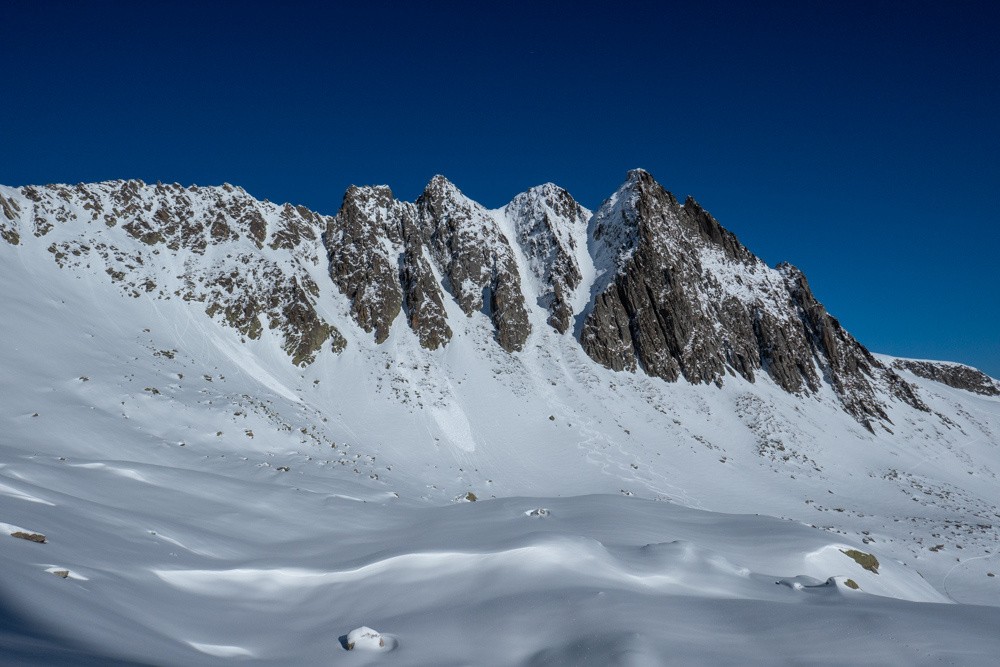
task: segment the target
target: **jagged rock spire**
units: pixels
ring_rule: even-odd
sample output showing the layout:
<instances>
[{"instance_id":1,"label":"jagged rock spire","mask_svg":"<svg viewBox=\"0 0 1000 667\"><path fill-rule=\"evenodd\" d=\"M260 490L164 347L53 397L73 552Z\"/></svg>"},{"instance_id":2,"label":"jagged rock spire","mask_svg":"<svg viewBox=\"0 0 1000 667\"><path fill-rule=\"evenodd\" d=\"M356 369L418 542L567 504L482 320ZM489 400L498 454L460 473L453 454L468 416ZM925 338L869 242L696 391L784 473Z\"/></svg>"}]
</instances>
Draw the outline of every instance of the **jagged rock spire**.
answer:
<instances>
[{"instance_id":1,"label":"jagged rock spire","mask_svg":"<svg viewBox=\"0 0 1000 667\"><path fill-rule=\"evenodd\" d=\"M396 319L405 308L408 323L424 347L435 350L451 338L452 332L447 323L440 287L434 278L426 257L417 221L417 210L413 204L397 201L387 186L363 187L350 186L324 240L327 250L331 279L351 302L351 312L355 320L364 330L374 334L377 343L385 342Z\"/></svg>"},{"instance_id":2,"label":"jagged rock spire","mask_svg":"<svg viewBox=\"0 0 1000 667\"><path fill-rule=\"evenodd\" d=\"M531 330L528 319L520 276L511 246L493 217L483 207L467 198L445 178L436 175L417 200L418 223L424 241L443 276L445 286L467 316L479 311L488 314L495 328L497 340L507 352L521 350Z\"/></svg>"},{"instance_id":3,"label":"jagged rock spire","mask_svg":"<svg viewBox=\"0 0 1000 667\"><path fill-rule=\"evenodd\" d=\"M517 244L524 254L538 287L537 302L548 311L547 323L563 334L572 327L576 306L576 293L583 279L582 264L587 260L585 234L590 212L577 203L567 191L553 184L549 183L531 189L515 197L503 210L503 214L512 222Z\"/></svg>"}]
</instances>

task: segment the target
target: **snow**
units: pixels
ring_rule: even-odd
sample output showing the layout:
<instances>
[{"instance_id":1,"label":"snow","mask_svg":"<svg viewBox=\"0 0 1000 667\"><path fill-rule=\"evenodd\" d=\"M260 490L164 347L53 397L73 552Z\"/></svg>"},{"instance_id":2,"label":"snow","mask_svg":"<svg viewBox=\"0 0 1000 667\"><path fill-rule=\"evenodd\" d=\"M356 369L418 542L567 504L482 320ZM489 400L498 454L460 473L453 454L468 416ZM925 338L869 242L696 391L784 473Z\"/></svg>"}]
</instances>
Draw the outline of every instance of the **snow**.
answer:
<instances>
[{"instance_id":1,"label":"snow","mask_svg":"<svg viewBox=\"0 0 1000 667\"><path fill-rule=\"evenodd\" d=\"M234 646L218 645L188 641L189 645L199 651L208 655L225 658L238 657L253 656L252 652L242 647Z\"/></svg>"},{"instance_id":2,"label":"snow","mask_svg":"<svg viewBox=\"0 0 1000 667\"><path fill-rule=\"evenodd\" d=\"M514 251L529 303L544 296L550 289L553 270L553 261L560 254L568 258L582 276L581 282L570 296L574 314L578 314L586 307L589 297L589 288L595 273L593 260L587 250L587 224L592 216L591 212L579 205L571 212L556 210L552 203L570 195L551 182L529 190L514 198L507 206L491 212ZM544 325L544 319L538 319L537 324Z\"/></svg>"},{"instance_id":3,"label":"snow","mask_svg":"<svg viewBox=\"0 0 1000 667\"><path fill-rule=\"evenodd\" d=\"M523 352L510 356L498 348L485 315L465 316L451 298L445 300L455 339L443 350L425 351L399 321L381 347L350 323L345 300L324 281L320 241L287 256L264 247L267 260L307 271L321 287L316 309L343 332L349 347L340 356L325 348L307 368L293 367L275 335L244 341L192 301L125 296L97 262L59 269L46 248L54 242L119 234L103 224L58 224L42 238L30 231L31 202L11 187L0 190L21 205L21 247L0 241L0 434L0 663L21 665L150 663L168 665L476 664L489 665L865 663L990 665L1000 653L1000 576L997 494L1000 454L1000 401L911 376L931 414L891 402L892 432L869 433L843 412L829 387L809 396L790 396L762 376L754 385L733 377L722 387L675 384L594 366L572 338L543 325L546 313L529 298L534 332ZM115 242L144 257L136 274L179 276L186 262L200 268L227 261L224 253L157 255L121 234ZM352 630L375 628L393 653L344 649ZM526 292L537 287L528 256L510 239ZM852 550L876 555L877 575L843 553ZM9 537L16 531L43 533L45 545ZM496 226L508 238L517 232L507 219ZM89 218L80 201L66 206ZM574 226L577 249L587 245Z\"/></svg>"},{"instance_id":4,"label":"snow","mask_svg":"<svg viewBox=\"0 0 1000 667\"><path fill-rule=\"evenodd\" d=\"M37 497L29 493L24 492L9 485L5 484L0 484L0 494L6 495L21 500L53 506L55 505L53 503Z\"/></svg>"},{"instance_id":5,"label":"snow","mask_svg":"<svg viewBox=\"0 0 1000 667\"><path fill-rule=\"evenodd\" d=\"M631 171L629 179L599 207L590 221L588 227L588 236L589 254L593 259L595 277L601 280L592 287L592 294L600 293L613 279L618 269L634 252L638 243L637 222L634 212L634 206L639 197L637 180Z\"/></svg>"},{"instance_id":6,"label":"snow","mask_svg":"<svg viewBox=\"0 0 1000 667\"><path fill-rule=\"evenodd\" d=\"M363 626L354 630L347 634L345 643L348 650L369 651L374 651L378 652L392 650L395 646L395 641L368 627Z\"/></svg>"}]
</instances>

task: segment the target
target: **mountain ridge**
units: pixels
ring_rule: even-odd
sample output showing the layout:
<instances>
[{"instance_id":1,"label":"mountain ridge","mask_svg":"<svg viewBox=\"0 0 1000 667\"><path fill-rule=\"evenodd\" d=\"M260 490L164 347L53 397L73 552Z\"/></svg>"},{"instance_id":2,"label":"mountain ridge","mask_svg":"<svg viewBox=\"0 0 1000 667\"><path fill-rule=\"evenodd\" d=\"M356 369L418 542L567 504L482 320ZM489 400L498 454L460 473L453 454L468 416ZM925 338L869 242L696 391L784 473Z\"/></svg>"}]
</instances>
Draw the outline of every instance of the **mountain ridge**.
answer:
<instances>
[{"instance_id":1,"label":"mountain ridge","mask_svg":"<svg viewBox=\"0 0 1000 667\"><path fill-rule=\"evenodd\" d=\"M342 322L329 322L317 313L319 256L325 255L327 277L350 302L352 322L382 344L400 315L429 351L448 345L453 333L444 303L451 298L468 318L481 311L492 323L496 342L509 354L522 349L532 332L529 310L542 308L546 327L574 335L590 358L611 370L641 372L665 380L720 384L736 374L753 383L761 372L790 393L815 393L822 383L831 385L846 411L868 429L891 426L884 401L899 400L918 410L929 410L893 364L883 364L839 325L814 296L804 275L788 263L769 268L690 196L682 204L642 169L633 169L620 188L593 213L579 205L568 192L551 183L529 189L492 212L470 199L443 175L434 176L415 203L398 201L388 186L350 186L336 215L326 216L302 207L257 200L239 186L148 185L137 180L0 189L0 236L15 247L26 237L46 238L56 227L103 222L106 230L50 243L47 249L60 267L80 266L91 253L107 264L105 272L133 298L142 293L205 303L205 312L255 340L266 328L279 331L294 365L310 364L324 347L338 354L346 348ZM172 278L145 269L144 252L160 255L159 247L173 254L182 271ZM128 256L102 237L118 226L141 245ZM210 249L233 249L202 267L183 253L204 257ZM171 290L159 289L158 282L182 281Z\"/></svg>"}]
</instances>

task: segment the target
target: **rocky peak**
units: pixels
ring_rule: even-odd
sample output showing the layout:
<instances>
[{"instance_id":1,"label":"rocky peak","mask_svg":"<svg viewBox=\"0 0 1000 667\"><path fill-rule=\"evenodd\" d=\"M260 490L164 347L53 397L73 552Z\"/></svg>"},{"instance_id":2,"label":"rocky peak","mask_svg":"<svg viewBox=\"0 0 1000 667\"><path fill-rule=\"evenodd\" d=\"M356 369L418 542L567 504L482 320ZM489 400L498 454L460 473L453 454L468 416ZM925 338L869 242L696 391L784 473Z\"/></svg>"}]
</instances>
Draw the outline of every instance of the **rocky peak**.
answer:
<instances>
[{"instance_id":1,"label":"rocky peak","mask_svg":"<svg viewBox=\"0 0 1000 667\"><path fill-rule=\"evenodd\" d=\"M408 323L424 347L434 349L447 342L453 334L447 324L440 289L428 263L418 226L416 206L396 200L388 186L363 187L351 186L345 194L341 208L324 236L331 279L351 302L351 313L357 323L367 332L374 333L376 342L381 343L387 339L393 323L405 306Z\"/></svg>"},{"instance_id":2,"label":"rocky peak","mask_svg":"<svg viewBox=\"0 0 1000 667\"><path fill-rule=\"evenodd\" d=\"M650 173L644 169L640 168L634 168L626 171L626 176L625 185L634 184L658 185Z\"/></svg>"},{"instance_id":3,"label":"rocky peak","mask_svg":"<svg viewBox=\"0 0 1000 667\"><path fill-rule=\"evenodd\" d=\"M607 248L629 251L634 247L642 228L647 237L651 235L677 237L684 236L688 242L696 242L696 238L718 247L730 259L746 263L760 263L759 259L739 242L734 234L727 230L692 197L688 196L682 206L673 194L665 189L646 170L635 169L628 171L626 181L602 206L595 217L592 233L594 240L602 240Z\"/></svg>"},{"instance_id":4,"label":"rocky peak","mask_svg":"<svg viewBox=\"0 0 1000 667\"><path fill-rule=\"evenodd\" d=\"M594 288L595 296L582 324L581 343L588 354L598 362L617 370L638 370L673 382L682 376L689 381L722 383L729 372L753 381L761 369L788 392L816 391L826 377L848 411L871 429L869 419L888 420L885 410L877 397L877 388L919 409L926 409L906 383L850 337L814 298L803 275L795 267L768 268L690 197L682 205L643 170L632 170L619 190L603 204L590 223L590 244L600 276Z\"/></svg>"},{"instance_id":5,"label":"rocky peak","mask_svg":"<svg viewBox=\"0 0 1000 667\"><path fill-rule=\"evenodd\" d=\"M481 311L489 316L495 328L498 342L507 352L521 350L530 332L519 271L510 243L489 211L468 198L443 177L434 177L417 201L418 222L423 240L443 277L446 290L451 294L466 315Z\"/></svg>"},{"instance_id":6,"label":"rocky peak","mask_svg":"<svg viewBox=\"0 0 1000 667\"><path fill-rule=\"evenodd\" d=\"M706 334L712 329L711 314L695 291L702 278L700 255L685 234L679 219L681 208L676 199L642 170L631 170L624 184L600 207L589 225L590 246L598 273L594 301L585 317L581 334L581 344L592 358L616 370L635 370L639 367L649 374L674 382L682 375L691 382L718 382L725 373L724 359L718 342Z\"/></svg>"},{"instance_id":7,"label":"rocky peak","mask_svg":"<svg viewBox=\"0 0 1000 667\"><path fill-rule=\"evenodd\" d=\"M681 208L679 218L682 224L698 234L705 242L713 244L722 250L726 257L732 260L746 264L758 264L762 262L737 240L736 235L727 230L692 197L688 196Z\"/></svg>"},{"instance_id":8,"label":"rocky peak","mask_svg":"<svg viewBox=\"0 0 1000 667\"><path fill-rule=\"evenodd\" d=\"M622 255L633 252L638 241L638 232L639 217L636 204L641 196L639 179L633 176L634 172L629 172L629 176L625 183L600 206L589 223L589 234L594 258L606 258L613 266L601 268L613 268L622 259Z\"/></svg>"},{"instance_id":9,"label":"rocky peak","mask_svg":"<svg viewBox=\"0 0 1000 667\"><path fill-rule=\"evenodd\" d=\"M416 205L426 219L430 221L445 221L457 225L476 220L476 214L481 212L485 213L485 209L464 195L456 186L443 176L437 175L430 180L417 200Z\"/></svg>"},{"instance_id":10,"label":"rocky peak","mask_svg":"<svg viewBox=\"0 0 1000 667\"><path fill-rule=\"evenodd\" d=\"M388 187L351 187L346 192L340 209L324 237L328 260L330 277L340 290L351 302L351 312L356 322L366 331L375 333L375 341L381 343L387 339L393 322L401 310L403 298L398 266L403 226L412 223L412 206L396 201Z\"/></svg>"},{"instance_id":11,"label":"rocky peak","mask_svg":"<svg viewBox=\"0 0 1000 667\"><path fill-rule=\"evenodd\" d=\"M555 220L562 220L575 221L582 218L585 224L589 219L589 212L578 203L568 191L552 183L546 183L532 188L516 196L507 207L528 208L537 213L548 212L555 216Z\"/></svg>"},{"instance_id":12,"label":"rocky peak","mask_svg":"<svg viewBox=\"0 0 1000 667\"><path fill-rule=\"evenodd\" d=\"M442 286L468 316L480 311L491 317L500 346L509 351L520 350L530 331L515 256L495 217L467 197L444 176L435 176L415 203L397 201L387 187L350 187L324 238L327 249L330 277L351 303L351 315L364 330L374 333L376 343L384 342L401 311L423 346L433 349L445 344L452 336L444 306ZM441 275L440 283L432 267Z\"/></svg>"},{"instance_id":13,"label":"rocky peak","mask_svg":"<svg viewBox=\"0 0 1000 667\"><path fill-rule=\"evenodd\" d=\"M627 178L614 194L605 201L594 215L588 229L590 250L599 273L603 275L605 284L626 264L641 244L647 244L655 238L664 239L677 236L681 231L680 217L682 210L675 197L653 179L649 173L641 169L633 169L627 173Z\"/></svg>"},{"instance_id":14,"label":"rocky peak","mask_svg":"<svg viewBox=\"0 0 1000 667\"><path fill-rule=\"evenodd\" d=\"M436 174L431 179L426 186L422 194L423 197L439 200L458 199L467 199L457 186L444 176L440 174Z\"/></svg>"},{"instance_id":15,"label":"rocky peak","mask_svg":"<svg viewBox=\"0 0 1000 667\"><path fill-rule=\"evenodd\" d=\"M341 211L348 210L356 217L360 219L372 219L384 224L387 214L396 201L391 190L387 185L365 186L350 185L345 193L342 204Z\"/></svg>"},{"instance_id":16,"label":"rocky peak","mask_svg":"<svg viewBox=\"0 0 1000 667\"><path fill-rule=\"evenodd\" d=\"M335 327L322 319L315 306L324 289L311 277L324 249L331 283L350 301L350 317L379 344L387 340L400 313L425 349L439 348L453 337L444 302L447 293L468 317L482 312L490 319L499 345L509 352L522 349L530 333L529 308L540 308L557 332L575 331L586 354L613 370L640 371L663 380L721 384L731 375L755 382L761 372L788 392L810 394L829 386L849 413L869 428L888 420L888 402L896 401L927 410L910 384L856 341L814 296L803 273L789 264L768 268L690 196L682 204L646 171L636 169L593 216L557 185L544 184L517 196L503 209L489 212L440 175L434 177L414 204L397 200L388 186L349 187L336 217L325 217L298 206L258 201L236 186L203 187L135 181L0 189L0 239L20 247L43 243L60 268L103 273L127 295L202 303L208 316L254 340L272 329L295 364L309 364L325 343L338 352L346 343ZM894 367L984 394L1000 391L993 381L969 369L900 360Z\"/></svg>"},{"instance_id":17,"label":"rocky peak","mask_svg":"<svg viewBox=\"0 0 1000 667\"><path fill-rule=\"evenodd\" d=\"M531 189L515 197L501 212L511 221L518 245L524 253L534 279L538 304L549 312L548 323L561 333L565 333L572 325L577 291L583 278L582 264L589 262L585 239L590 212L581 206L564 190L552 184L546 184Z\"/></svg>"}]
</instances>

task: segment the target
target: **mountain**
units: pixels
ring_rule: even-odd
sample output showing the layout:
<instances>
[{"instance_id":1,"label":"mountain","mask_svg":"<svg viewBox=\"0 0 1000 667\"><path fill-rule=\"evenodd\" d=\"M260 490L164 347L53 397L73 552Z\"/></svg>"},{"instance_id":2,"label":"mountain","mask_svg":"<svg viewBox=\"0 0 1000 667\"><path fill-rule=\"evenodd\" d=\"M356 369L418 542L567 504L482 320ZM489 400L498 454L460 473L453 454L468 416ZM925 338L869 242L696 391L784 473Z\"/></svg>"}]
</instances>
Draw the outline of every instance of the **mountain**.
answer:
<instances>
[{"instance_id":1,"label":"mountain","mask_svg":"<svg viewBox=\"0 0 1000 667\"><path fill-rule=\"evenodd\" d=\"M278 331L293 364L310 364L326 342L337 353L346 344L335 324L324 321L313 306L320 288L306 267L317 265L316 239L321 237L333 285L349 301L352 320L382 344L401 313L422 346L431 350L447 345L453 334L443 302L450 297L467 317L482 311L492 323L498 345L508 353L522 350L532 330L527 309L538 306L549 312L545 323L563 335L572 328L588 357L612 370L640 371L663 380L722 384L728 374L753 382L761 371L788 393L816 393L824 382L835 391L845 410L873 431L872 421L890 424L884 402L894 400L928 411L909 384L849 335L814 297L803 274L788 264L771 270L690 197L683 205L643 170L635 170L593 216L564 191L550 184L525 192L499 211L489 211L466 197L444 177L435 176L415 204L397 201L387 187L350 187L338 214L329 219L299 207L258 202L240 188L186 188L130 181L68 187L26 188L3 199L4 238L16 246L26 232L45 239L56 225L75 227L47 246L60 268L98 261L127 294L198 302L248 338L259 339L265 327ZM119 227L125 235L94 232L80 223Z\"/></svg>"},{"instance_id":2,"label":"mountain","mask_svg":"<svg viewBox=\"0 0 1000 667\"><path fill-rule=\"evenodd\" d=\"M343 646L330 639L365 625L388 633L397 659L409 664L577 664L589 655L602 664L662 662L673 648L695 663L742 659L696 637L723 634L767 657L814 661L810 646L833 646L841 658L893 662L900 642L885 646L857 633L856 614L920 647L901 654L909 664L948 658L987 665L995 650L996 594L996 481L1000 466L1000 382L964 365L872 355L823 308L802 273L789 264L768 267L690 197L682 203L645 172L638 169L593 213L552 183L530 189L499 209L485 209L438 175L415 202L398 201L387 186L351 187L335 215L258 200L240 188L118 182L0 188L0 286L3 443L0 447L0 520L10 533L45 534L45 545L11 538L3 558L6 632L0 642L22 664L137 662L202 665L239 657L278 664L315 664ZM835 631L829 638L796 621L803 607ZM759 616L799 634L744 632ZM48 623L58 609L102 623ZM848 553L878 557L878 573L866 569ZM568 606L585 611L579 623L557 621ZM731 618L734 600L754 602Z\"/></svg>"},{"instance_id":3,"label":"mountain","mask_svg":"<svg viewBox=\"0 0 1000 667\"><path fill-rule=\"evenodd\" d=\"M846 410L871 430L871 419L888 422L883 396L921 410L928 410L907 382L877 360L838 324L814 297L803 274L788 263L771 270L690 197L682 205L641 169L630 173L627 182L596 212L589 240L604 277L594 288L594 302L584 316L582 343L590 357L615 370L641 370L672 382L682 376L690 382L722 383L727 374L738 374L752 383L761 370L787 392L817 392L821 382L830 383Z\"/></svg>"}]
</instances>

